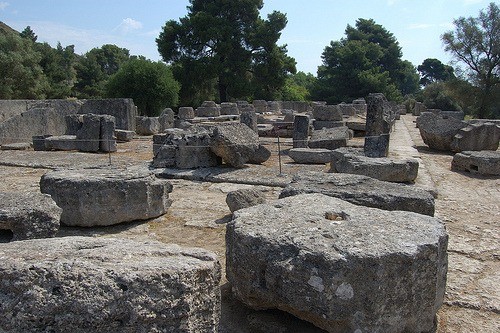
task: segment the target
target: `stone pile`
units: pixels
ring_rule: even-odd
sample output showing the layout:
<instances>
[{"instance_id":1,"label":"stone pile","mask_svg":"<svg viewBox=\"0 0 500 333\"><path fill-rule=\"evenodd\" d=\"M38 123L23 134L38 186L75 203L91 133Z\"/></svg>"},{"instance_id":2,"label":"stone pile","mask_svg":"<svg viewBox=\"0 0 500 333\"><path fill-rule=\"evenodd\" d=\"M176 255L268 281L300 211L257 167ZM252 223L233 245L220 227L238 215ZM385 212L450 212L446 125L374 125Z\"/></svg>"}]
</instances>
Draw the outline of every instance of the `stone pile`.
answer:
<instances>
[{"instance_id":1,"label":"stone pile","mask_svg":"<svg viewBox=\"0 0 500 333\"><path fill-rule=\"evenodd\" d=\"M235 296L249 307L256 309L281 309L330 332L426 332L434 329L436 313L442 304L445 290L447 269L447 235L444 224L436 218L406 211L388 211L354 205L345 201L320 194L304 194L281 199L271 204L263 204L236 211L226 230L226 275Z\"/></svg>"},{"instance_id":2,"label":"stone pile","mask_svg":"<svg viewBox=\"0 0 500 333\"><path fill-rule=\"evenodd\" d=\"M42 176L40 182L40 189L42 193L50 194L58 206L62 208L61 223L70 226L90 227L95 226L105 226L137 220L151 219L165 214L171 203L168 195L172 190L172 185L164 180L157 179L152 171L144 167L137 167L125 169L118 169L110 167L102 168L50 171Z\"/></svg>"},{"instance_id":3,"label":"stone pile","mask_svg":"<svg viewBox=\"0 0 500 333\"><path fill-rule=\"evenodd\" d=\"M27 240L1 245L0 290L2 297L2 315L0 319L0 328L6 332L100 332L104 333L125 332L217 332L220 319L220 289L221 269L215 254L202 249L187 248L150 241L142 243L124 239L83 237L63 237L40 240Z\"/></svg>"}]
</instances>

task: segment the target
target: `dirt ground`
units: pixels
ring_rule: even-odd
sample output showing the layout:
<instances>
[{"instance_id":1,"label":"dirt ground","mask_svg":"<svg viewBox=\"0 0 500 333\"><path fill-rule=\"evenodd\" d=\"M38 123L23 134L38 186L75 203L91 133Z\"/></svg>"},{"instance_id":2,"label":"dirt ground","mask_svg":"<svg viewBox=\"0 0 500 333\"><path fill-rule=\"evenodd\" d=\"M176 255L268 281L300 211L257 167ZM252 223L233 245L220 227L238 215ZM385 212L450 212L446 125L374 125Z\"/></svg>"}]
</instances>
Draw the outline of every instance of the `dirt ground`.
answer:
<instances>
[{"instance_id":1,"label":"dirt ground","mask_svg":"<svg viewBox=\"0 0 500 333\"><path fill-rule=\"evenodd\" d=\"M393 142L391 137L391 153L395 156L411 156L419 159L421 166L415 186L421 186L436 194L436 216L444 221L450 237L448 246L449 264L447 290L444 303L438 314L438 332L476 332L487 333L500 332L500 177L484 177L449 171L453 155L429 150L423 143L413 123L414 118L408 114L398 122ZM229 191L250 186L245 184L200 182L178 179L172 181L174 189L170 196L174 201L167 214L154 220L100 228L86 228L62 227L58 236L80 235L102 237L124 237L138 240L153 239L163 242L204 248L217 253L224 270L225 264L225 226L232 216L224 200ZM0 151L0 191L39 191L39 179L45 172L58 167L79 167L109 164L109 156L105 154L84 154L73 152ZM222 314L220 332L226 333L235 332L247 333L254 332L324 332L312 325L280 311L254 311L232 298L229 286L224 276L221 282L222 296ZM276 138L262 140L273 152L271 159L265 163L266 177L278 180L288 179L300 170L328 171L328 165L317 166L294 165L285 153L290 148L290 139L281 140L282 166L280 174ZM112 164L118 166L148 163L152 158L152 138L141 138L129 143L119 144L119 151L111 155ZM276 200L281 188L259 186L269 200ZM251 174L257 170L251 167L242 171ZM362 140L356 138L354 145L362 144Z\"/></svg>"}]
</instances>

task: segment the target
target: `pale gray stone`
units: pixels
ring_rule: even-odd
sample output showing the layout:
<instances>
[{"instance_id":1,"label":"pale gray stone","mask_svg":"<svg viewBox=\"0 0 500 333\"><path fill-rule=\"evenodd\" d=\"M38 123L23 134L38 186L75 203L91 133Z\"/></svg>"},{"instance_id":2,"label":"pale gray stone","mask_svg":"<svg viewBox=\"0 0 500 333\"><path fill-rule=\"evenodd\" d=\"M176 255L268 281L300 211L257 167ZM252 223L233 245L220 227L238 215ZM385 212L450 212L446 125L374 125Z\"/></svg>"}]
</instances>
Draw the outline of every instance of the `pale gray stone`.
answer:
<instances>
[{"instance_id":1,"label":"pale gray stone","mask_svg":"<svg viewBox=\"0 0 500 333\"><path fill-rule=\"evenodd\" d=\"M253 164L261 164L267 161L271 156L271 151L263 145L261 144L260 143L257 149L250 157L248 161L248 163Z\"/></svg>"},{"instance_id":2,"label":"pale gray stone","mask_svg":"<svg viewBox=\"0 0 500 333\"><path fill-rule=\"evenodd\" d=\"M478 123L472 124L460 129L451 142L451 148L452 152L489 150L495 151L499 148L500 132L500 126L490 122L485 122L483 123Z\"/></svg>"},{"instance_id":3,"label":"pale gray stone","mask_svg":"<svg viewBox=\"0 0 500 333\"><path fill-rule=\"evenodd\" d=\"M124 130L115 129L115 136L118 142L128 142L133 140L135 133L134 131L130 131Z\"/></svg>"},{"instance_id":4,"label":"pale gray stone","mask_svg":"<svg viewBox=\"0 0 500 333\"><path fill-rule=\"evenodd\" d=\"M452 161L451 168L452 170L461 171L465 171L470 172L475 174L492 175L500 175L500 151L465 151L460 153L455 154Z\"/></svg>"},{"instance_id":5,"label":"pale gray stone","mask_svg":"<svg viewBox=\"0 0 500 333\"><path fill-rule=\"evenodd\" d=\"M232 103L226 102L220 104L220 114L223 115L239 115L240 113L240 112L236 103Z\"/></svg>"},{"instance_id":6,"label":"pale gray stone","mask_svg":"<svg viewBox=\"0 0 500 333\"><path fill-rule=\"evenodd\" d=\"M331 162L331 150L327 149L317 148L319 149L303 148L294 148L289 150L288 155L294 162L302 164L323 164Z\"/></svg>"},{"instance_id":7,"label":"pale gray stone","mask_svg":"<svg viewBox=\"0 0 500 333\"><path fill-rule=\"evenodd\" d=\"M45 150L57 150L66 151L77 150L82 146L78 142L77 135L63 135L61 136L51 136L44 139Z\"/></svg>"},{"instance_id":8,"label":"pale gray stone","mask_svg":"<svg viewBox=\"0 0 500 333\"><path fill-rule=\"evenodd\" d=\"M229 192L226 198L226 202L231 212L234 212L240 209L251 207L265 202L266 200L264 194L260 191L251 188L249 189L241 189L234 191Z\"/></svg>"},{"instance_id":9,"label":"pale gray stone","mask_svg":"<svg viewBox=\"0 0 500 333\"><path fill-rule=\"evenodd\" d=\"M318 121L341 121L343 120L343 116L342 112L337 105L315 105L313 108L313 118Z\"/></svg>"},{"instance_id":10,"label":"pale gray stone","mask_svg":"<svg viewBox=\"0 0 500 333\"><path fill-rule=\"evenodd\" d=\"M151 117L140 116L136 117L136 133L140 135L148 136L153 135L159 133L161 128L160 124L159 119L158 117Z\"/></svg>"},{"instance_id":11,"label":"pale gray stone","mask_svg":"<svg viewBox=\"0 0 500 333\"><path fill-rule=\"evenodd\" d=\"M443 301L447 274L447 235L444 224L436 218L410 212L382 210L354 205L345 201L320 194L304 194L282 199L272 204L262 204L235 212L226 230L226 274L235 296L249 306L256 309L281 309L310 322L330 332L426 332L434 329L435 316Z\"/></svg>"},{"instance_id":12,"label":"pale gray stone","mask_svg":"<svg viewBox=\"0 0 500 333\"><path fill-rule=\"evenodd\" d=\"M314 120L313 122L313 126L314 130L320 130L324 128L333 128L346 126L346 122L344 121L326 121Z\"/></svg>"},{"instance_id":13,"label":"pale gray stone","mask_svg":"<svg viewBox=\"0 0 500 333\"><path fill-rule=\"evenodd\" d=\"M42 193L50 194L58 206L62 208L61 223L70 226L81 226L86 227L111 225L129 221L150 219L165 214L172 201L167 196L172 190L172 186L169 182L155 178L153 172L144 167L137 167L125 169L119 168L107 167L103 168L51 171L42 176L40 182L40 189Z\"/></svg>"},{"instance_id":14,"label":"pale gray stone","mask_svg":"<svg viewBox=\"0 0 500 333\"><path fill-rule=\"evenodd\" d=\"M293 148L307 148L310 129L310 117L307 115L294 115L293 136Z\"/></svg>"},{"instance_id":15,"label":"pale gray stone","mask_svg":"<svg viewBox=\"0 0 500 333\"><path fill-rule=\"evenodd\" d=\"M330 172L347 173L368 176L379 180L393 182L412 182L417 178L419 164L416 159L402 159L400 160L388 158L372 158L348 152L342 150L332 151L331 167Z\"/></svg>"},{"instance_id":16,"label":"pale gray stone","mask_svg":"<svg viewBox=\"0 0 500 333\"><path fill-rule=\"evenodd\" d=\"M345 147L349 138L352 137L352 133L347 127L343 126L344 127L340 127L325 129L317 130L313 131L308 143L309 148L320 148L333 150L341 147Z\"/></svg>"},{"instance_id":17,"label":"pale gray stone","mask_svg":"<svg viewBox=\"0 0 500 333\"><path fill-rule=\"evenodd\" d=\"M254 131L254 132L258 133L257 115L256 112L250 109L243 109L243 110L240 115L240 123L244 124Z\"/></svg>"},{"instance_id":18,"label":"pale gray stone","mask_svg":"<svg viewBox=\"0 0 500 333\"><path fill-rule=\"evenodd\" d=\"M5 244L0 247L2 262L0 269L0 294L2 298L2 315L0 319L1 330L7 332L72 332L76 333L93 332L111 333L120 332L128 333L143 332L217 332L220 318L220 284L221 272L216 255L203 249L187 248L153 241L139 242L124 239L81 237L65 237L40 240L29 240Z\"/></svg>"},{"instance_id":19,"label":"pale gray stone","mask_svg":"<svg viewBox=\"0 0 500 333\"><path fill-rule=\"evenodd\" d=\"M417 119L417 125L424 143L428 145L432 149L450 151L451 149L451 145L456 134L463 128L467 126L467 123L454 118L443 119L442 117L431 112L423 112Z\"/></svg>"},{"instance_id":20,"label":"pale gray stone","mask_svg":"<svg viewBox=\"0 0 500 333\"><path fill-rule=\"evenodd\" d=\"M160 128L159 133L163 132L167 129L173 128L174 126L174 121L175 115L172 109L170 108L165 108L162 112L160 116L158 118L160 126Z\"/></svg>"},{"instance_id":21,"label":"pale gray stone","mask_svg":"<svg viewBox=\"0 0 500 333\"><path fill-rule=\"evenodd\" d=\"M62 209L58 207L49 195L39 193L25 192L0 192L0 229L5 230L10 230L13 235L12 241L28 239L54 237L59 228Z\"/></svg>"},{"instance_id":22,"label":"pale gray stone","mask_svg":"<svg viewBox=\"0 0 500 333\"><path fill-rule=\"evenodd\" d=\"M1 145L1 150L28 150L32 148L32 146L30 142L18 142L14 143L8 143Z\"/></svg>"},{"instance_id":23,"label":"pale gray stone","mask_svg":"<svg viewBox=\"0 0 500 333\"><path fill-rule=\"evenodd\" d=\"M398 210L409 211L430 216L434 216L435 205L433 196L428 192L418 187L401 184L382 181L369 177L360 175L316 172L301 172L295 175L291 183L280 193L280 198L307 193L319 193L345 200L354 204L370 207L393 211Z\"/></svg>"},{"instance_id":24,"label":"pale gray stone","mask_svg":"<svg viewBox=\"0 0 500 333\"><path fill-rule=\"evenodd\" d=\"M99 116L94 114L84 114L83 117L82 126L76 135L77 145L77 149L83 152L96 152L99 150L100 142L99 143L101 125L101 121Z\"/></svg>"},{"instance_id":25,"label":"pale gray stone","mask_svg":"<svg viewBox=\"0 0 500 333\"><path fill-rule=\"evenodd\" d=\"M196 109L196 116L199 117L217 117L221 115L220 110L220 109L215 102L211 101L204 101L201 106Z\"/></svg>"},{"instance_id":26,"label":"pale gray stone","mask_svg":"<svg viewBox=\"0 0 500 333\"><path fill-rule=\"evenodd\" d=\"M99 150L102 152L116 152L117 150L116 140L115 133L115 117L108 115L100 115L100 121Z\"/></svg>"},{"instance_id":27,"label":"pale gray stone","mask_svg":"<svg viewBox=\"0 0 500 333\"><path fill-rule=\"evenodd\" d=\"M257 134L244 124L238 123L233 123L231 124L218 125L214 129L214 136L211 145L212 151L218 156L222 158L224 162L233 167L241 167L248 162L259 148L259 138Z\"/></svg>"},{"instance_id":28,"label":"pale gray stone","mask_svg":"<svg viewBox=\"0 0 500 333\"><path fill-rule=\"evenodd\" d=\"M195 118L195 112L193 108L191 107L180 107L178 111L178 115L179 119L186 120Z\"/></svg>"}]
</instances>

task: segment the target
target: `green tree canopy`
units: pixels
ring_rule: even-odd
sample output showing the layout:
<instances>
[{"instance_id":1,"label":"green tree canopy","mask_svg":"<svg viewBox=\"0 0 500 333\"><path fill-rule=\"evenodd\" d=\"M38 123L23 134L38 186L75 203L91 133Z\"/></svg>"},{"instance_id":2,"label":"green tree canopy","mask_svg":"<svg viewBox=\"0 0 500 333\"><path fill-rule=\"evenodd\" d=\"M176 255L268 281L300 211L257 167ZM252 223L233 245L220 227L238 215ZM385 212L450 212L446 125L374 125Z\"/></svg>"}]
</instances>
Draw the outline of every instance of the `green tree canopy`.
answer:
<instances>
[{"instance_id":1,"label":"green tree canopy","mask_svg":"<svg viewBox=\"0 0 500 333\"><path fill-rule=\"evenodd\" d=\"M442 40L445 45L445 50L451 53L458 63L466 64L468 77L471 82L480 89L481 93L480 99L481 101L476 115L481 118L491 116L498 117L499 107L493 102L496 97L494 93L500 82L500 8L493 2L488 5L487 11L481 10L478 17L461 17L454 20L455 30L446 32L441 36Z\"/></svg>"},{"instance_id":2,"label":"green tree canopy","mask_svg":"<svg viewBox=\"0 0 500 333\"><path fill-rule=\"evenodd\" d=\"M288 72L295 72L295 61L286 55L286 47L276 44L287 22L285 15L276 11L270 14L266 21L259 16L259 12L263 5L263 0L190 0L188 15L177 21L167 21L157 40L158 50L165 61L173 65L175 77L182 83L181 99L183 103L195 103L188 98L198 91L206 92L207 97L213 96L215 90L220 101L251 96L268 97L276 95L283 86Z\"/></svg>"},{"instance_id":3,"label":"green tree canopy","mask_svg":"<svg viewBox=\"0 0 500 333\"><path fill-rule=\"evenodd\" d=\"M356 98L365 96L373 92L382 92L390 99L400 99L403 94L409 94L418 90L418 75L413 65L409 62L401 59L402 55L400 46L393 34L371 19L357 19L355 27L348 25L345 32L346 37L338 41L333 41L325 49L322 55L323 63L318 69L318 81L313 94L315 99L325 100L330 103L349 102Z\"/></svg>"},{"instance_id":4,"label":"green tree canopy","mask_svg":"<svg viewBox=\"0 0 500 333\"><path fill-rule=\"evenodd\" d=\"M94 48L79 58L75 67L76 71L77 80L74 86L75 94L80 98L102 98L105 94L105 85L110 76L117 72L122 64L130 59L129 50L110 44L106 44L99 48Z\"/></svg>"},{"instance_id":5,"label":"green tree canopy","mask_svg":"<svg viewBox=\"0 0 500 333\"><path fill-rule=\"evenodd\" d=\"M455 78L454 71L453 67L443 64L440 60L433 58L427 58L417 68L421 76L420 83L421 85L425 86L432 83L438 82L445 81Z\"/></svg>"},{"instance_id":6,"label":"green tree canopy","mask_svg":"<svg viewBox=\"0 0 500 333\"><path fill-rule=\"evenodd\" d=\"M34 49L32 40L27 38L23 38L15 34L0 34L0 99L37 99L46 98L44 93L48 87L48 82L39 63L41 58L40 54Z\"/></svg>"},{"instance_id":7,"label":"green tree canopy","mask_svg":"<svg viewBox=\"0 0 500 333\"><path fill-rule=\"evenodd\" d=\"M74 68L76 61L76 55L74 51L74 45L70 45L64 48L59 42L56 48L52 48L48 43L35 43L35 49L40 53L41 58L39 63L49 83L46 93L46 98L67 98L72 96L72 89L76 79L76 72Z\"/></svg>"},{"instance_id":8,"label":"green tree canopy","mask_svg":"<svg viewBox=\"0 0 500 333\"><path fill-rule=\"evenodd\" d=\"M159 62L154 62L141 58L133 58L122 65L118 71L110 78L106 85L106 96L111 97L132 98L139 109L140 114L151 116L157 116L166 107L173 107L177 105L178 101L178 95L180 88L179 84L173 77L172 71L166 64Z\"/></svg>"}]
</instances>

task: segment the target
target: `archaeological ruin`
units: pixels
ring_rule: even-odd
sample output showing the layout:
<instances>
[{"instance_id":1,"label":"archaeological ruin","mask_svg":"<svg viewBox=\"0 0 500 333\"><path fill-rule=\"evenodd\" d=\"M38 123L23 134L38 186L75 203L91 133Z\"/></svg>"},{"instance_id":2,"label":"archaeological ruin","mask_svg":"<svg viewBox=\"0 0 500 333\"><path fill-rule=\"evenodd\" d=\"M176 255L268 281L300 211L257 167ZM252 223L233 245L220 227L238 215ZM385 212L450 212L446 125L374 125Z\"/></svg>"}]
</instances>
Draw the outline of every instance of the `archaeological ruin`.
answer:
<instances>
[{"instance_id":1,"label":"archaeological ruin","mask_svg":"<svg viewBox=\"0 0 500 333\"><path fill-rule=\"evenodd\" d=\"M463 318L485 318L491 325L500 310L498 293L491 290L498 276L497 266L500 174L500 123L493 120L465 120L463 112L427 109L419 102L410 111L377 93L350 102L331 106L324 102L266 101L204 102L198 107L165 108L159 117L140 117L132 99L72 100L0 100L0 258L1 332L308 332L312 333L377 332L436 332L457 331Z\"/></svg>"}]
</instances>

